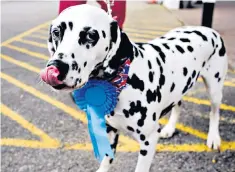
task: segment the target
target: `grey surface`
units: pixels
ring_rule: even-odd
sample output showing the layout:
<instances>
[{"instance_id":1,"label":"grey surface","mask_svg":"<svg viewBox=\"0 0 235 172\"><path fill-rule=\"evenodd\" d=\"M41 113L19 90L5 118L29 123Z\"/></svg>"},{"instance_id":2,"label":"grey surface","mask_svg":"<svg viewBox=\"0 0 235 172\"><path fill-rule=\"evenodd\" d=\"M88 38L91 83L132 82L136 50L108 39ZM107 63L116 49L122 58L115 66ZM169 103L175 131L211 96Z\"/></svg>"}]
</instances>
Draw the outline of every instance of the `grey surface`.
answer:
<instances>
[{"instance_id":1,"label":"grey surface","mask_svg":"<svg viewBox=\"0 0 235 172\"><path fill-rule=\"evenodd\" d=\"M52 137L64 142L75 143L84 143L89 141L86 125L66 114L61 110L11 84L4 80L1 81L2 95L2 103L18 113ZM98 168L98 164L91 151L52 149L21 148L4 146L1 149L2 160L1 165L1 172L94 172ZM211 153L204 152L200 153L190 152L157 152L155 156L151 170L153 172L161 171L168 172L235 172L235 151L217 152L209 152ZM50 20L57 15L58 2L2 2L2 41L6 40L37 25ZM34 87L40 91L74 108L76 108L72 101L67 93L60 94L53 92L43 85L38 83L38 74L34 73L3 60L2 59L1 66L3 72L13 77L26 84ZM204 132L208 131L208 122L209 107L190 103L183 103L183 108L180 122ZM1 127L2 137L27 139L38 140L39 138L23 128L7 117L1 116L2 123ZM112 168L110 172L130 172L134 171L137 160L137 153L128 153L118 152ZM220 129L222 138L226 141L235 141L235 129L234 125L231 121L235 119L235 112L227 111L221 111L221 116L229 119L221 122ZM46 61L35 58L4 47L2 47L2 52L5 54L28 63L42 69ZM186 133L177 130L176 134L173 138L166 140L161 140L160 143L178 144L187 143L204 143L206 142ZM234 98L235 94L235 87L225 87L224 93L223 103L235 106ZM24 47L47 55L47 51L44 49L24 45ZM206 94L204 92L196 94L196 97L206 99ZM234 78L235 74L229 74L228 79ZM200 83L194 88L199 88L204 85ZM198 113L206 117L201 118L195 114L199 114ZM20 43L12 43L19 46ZM211 159L215 159L214 164ZM130 7L133 11L134 6Z\"/></svg>"}]
</instances>

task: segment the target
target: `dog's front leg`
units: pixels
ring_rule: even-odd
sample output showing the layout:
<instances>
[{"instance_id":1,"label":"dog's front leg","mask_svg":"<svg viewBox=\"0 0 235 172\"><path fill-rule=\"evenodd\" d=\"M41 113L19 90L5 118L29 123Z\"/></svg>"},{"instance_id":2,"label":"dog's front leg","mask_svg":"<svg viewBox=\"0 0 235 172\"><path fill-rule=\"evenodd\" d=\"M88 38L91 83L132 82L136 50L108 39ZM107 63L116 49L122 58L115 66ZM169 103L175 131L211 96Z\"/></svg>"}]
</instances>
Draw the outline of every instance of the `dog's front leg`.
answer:
<instances>
[{"instance_id":1,"label":"dog's front leg","mask_svg":"<svg viewBox=\"0 0 235 172\"><path fill-rule=\"evenodd\" d=\"M136 172L149 172L151 165L155 152L155 148L160 135L159 132L154 132L149 135L149 137L143 142L144 141L140 141L140 150L137 165L135 171Z\"/></svg>"},{"instance_id":2,"label":"dog's front leg","mask_svg":"<svg viewBox=\"0 0 235 172\"><path fill-rule=\"evenodd\" d=\"M116 147L118 143L118 139L119 135L118 130L114 128L107 124L107 131L108 135L112 150L113 150L114 154L116 153ZM105 156L101 163L99 169L95 172L108 172L109 169L113 161L113 159L108 156Z\"/></svg>"}]
</instances>

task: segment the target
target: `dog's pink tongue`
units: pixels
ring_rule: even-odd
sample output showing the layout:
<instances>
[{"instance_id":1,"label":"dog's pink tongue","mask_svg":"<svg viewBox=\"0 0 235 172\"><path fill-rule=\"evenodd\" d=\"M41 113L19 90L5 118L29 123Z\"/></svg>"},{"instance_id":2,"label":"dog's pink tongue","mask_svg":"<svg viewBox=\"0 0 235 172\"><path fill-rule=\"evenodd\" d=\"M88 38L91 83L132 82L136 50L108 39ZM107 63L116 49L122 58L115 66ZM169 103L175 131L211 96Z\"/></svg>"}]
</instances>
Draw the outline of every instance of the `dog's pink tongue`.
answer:
<instances>
[{"instance_id":1,"label":"dog's pink tongue","mask_svg":"<svg viewBox=\"0 0 235 172\"><path fill-rule=\"evenodd\" d=\"M50 66L44 69L40 72L40 75L43 81L52 86L55 86L63 83L62 81L58 80L58 76L60 73L58 69L54 66Z\"/></svg>"}]
</instances>

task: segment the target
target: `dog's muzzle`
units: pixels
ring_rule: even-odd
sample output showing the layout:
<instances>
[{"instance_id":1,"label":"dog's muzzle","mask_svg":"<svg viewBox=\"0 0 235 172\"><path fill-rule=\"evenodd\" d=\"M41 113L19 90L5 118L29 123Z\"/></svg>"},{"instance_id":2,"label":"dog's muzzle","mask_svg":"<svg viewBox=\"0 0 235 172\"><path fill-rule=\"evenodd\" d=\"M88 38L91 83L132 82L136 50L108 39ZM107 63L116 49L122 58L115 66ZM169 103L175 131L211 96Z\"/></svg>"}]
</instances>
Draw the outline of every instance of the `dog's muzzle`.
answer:
<instances>
[{"instance_id":1,"label":"dog's muzzle","mask_svg":"<svg viewBox=\"0 0 235 172\"><path fill-rule=\"evenodd\" d=\"M48 84L52 86L56 86L62 84L63 82L58 79L58 77L60 74L60 73L57 67L53 66L50 66L46 68L41 71L40 75L43 81Z\"/></svg>"}]
</instances>

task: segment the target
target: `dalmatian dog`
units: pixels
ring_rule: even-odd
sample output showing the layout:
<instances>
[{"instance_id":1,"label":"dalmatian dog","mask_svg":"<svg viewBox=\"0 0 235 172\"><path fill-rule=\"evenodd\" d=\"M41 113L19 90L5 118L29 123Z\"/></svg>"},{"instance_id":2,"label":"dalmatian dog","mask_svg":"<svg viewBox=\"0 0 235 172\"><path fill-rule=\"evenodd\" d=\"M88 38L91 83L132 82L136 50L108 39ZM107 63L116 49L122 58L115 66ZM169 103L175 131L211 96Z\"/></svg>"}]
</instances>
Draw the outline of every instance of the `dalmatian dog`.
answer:
<instances>
[{"instance_id":1,"label":"dalmatian dog","mask_svg":"<svg viewBox=\"0 0 235 172\"><path fill-rule=\"evenodd\" d=\"M172 136L175 131L175 127L179 117L182 97L192 89L200 75L203 79L208 92L211 103L210 121L207 142L208 148L219 149L221 142L219 131L219 108L221 103L223 84L226 74L228 65L226 51L223 41L219 33L212 29L199 26L191 26L175 28L163 36L155 39L146 43L133 43L124 32L120 30L116 21L109 16L105 11L97 7L85 4L71 7L65 10L56 18L51 22L48 44L49 51L51 56L45 67L40 74L43 81L56 90L65 91L71 91L82 87L89 79L94 78L110 81L116 76L120 67L128 59L130 59L130 64L126 87L120 93L118 99L118 104L112 113L106 115L107 127L107 132L112 149L115 153L120 131L129 133L139 142L140 148L137 165L134 172L148 172L150 168L155 152L157 142L160 137L168 138ZM107 155L102 161L97 172L107 172L109 169L113 160ZM168 124L161 130L158 120L171 111L171 115Z\"/></svg>"}]
</instances>

